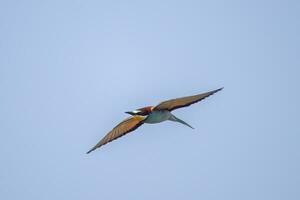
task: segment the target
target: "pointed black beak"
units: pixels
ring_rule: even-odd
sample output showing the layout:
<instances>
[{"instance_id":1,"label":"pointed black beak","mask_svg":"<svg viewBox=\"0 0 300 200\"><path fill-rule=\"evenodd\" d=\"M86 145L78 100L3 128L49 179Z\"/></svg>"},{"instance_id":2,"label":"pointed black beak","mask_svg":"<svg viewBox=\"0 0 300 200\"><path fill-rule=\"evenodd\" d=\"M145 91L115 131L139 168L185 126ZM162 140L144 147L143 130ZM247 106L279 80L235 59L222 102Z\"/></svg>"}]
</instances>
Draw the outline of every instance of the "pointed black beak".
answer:
<instances>
[{"instance_id":1,"label":"pointed black beak","mask_svg":"<svg viewBox=\"0 0 300 200\"><path fill-rule=\"evenodd\" d=\"M124 112L131 115L135 115L136 114L130 111L126 111L128 112Z\"/></svg>"}]
</instances>

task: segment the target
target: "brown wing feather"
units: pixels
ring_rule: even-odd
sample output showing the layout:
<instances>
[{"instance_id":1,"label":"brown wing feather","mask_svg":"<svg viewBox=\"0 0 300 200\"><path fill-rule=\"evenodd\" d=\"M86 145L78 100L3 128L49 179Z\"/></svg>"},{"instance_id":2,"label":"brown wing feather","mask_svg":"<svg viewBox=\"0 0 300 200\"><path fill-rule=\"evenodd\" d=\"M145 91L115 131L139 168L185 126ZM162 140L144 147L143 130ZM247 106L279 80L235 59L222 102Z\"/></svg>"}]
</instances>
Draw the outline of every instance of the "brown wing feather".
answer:
<instances>
[{"instance_id":1,"label":"brown wing feather","mask_svg":"<svg viewBox=\"0 0 300 200\"><path fill-rule=\"evenodd\" d=\"M107 133L105 137L100 140L92 149L87 152L87 154L102 146L132 131L133 131L143 124L143 120L146 118L143 116L131 116L120 123L115 127L108 133Z\"/></svg>"},{"instance_id":2,"label":"brown wing feather","mask_svg":"<svg viewBox=\"0 0 300 200\"><path fill-rule=\"evenodd\" d=\"M178 108L185 107L200 101L209 96L223 89L224 88L220 88L220 89L196 95L184 97L168 100L160 103L152 109L155 110L167 110L171 111Z\"/></svg>"}]
</instances>

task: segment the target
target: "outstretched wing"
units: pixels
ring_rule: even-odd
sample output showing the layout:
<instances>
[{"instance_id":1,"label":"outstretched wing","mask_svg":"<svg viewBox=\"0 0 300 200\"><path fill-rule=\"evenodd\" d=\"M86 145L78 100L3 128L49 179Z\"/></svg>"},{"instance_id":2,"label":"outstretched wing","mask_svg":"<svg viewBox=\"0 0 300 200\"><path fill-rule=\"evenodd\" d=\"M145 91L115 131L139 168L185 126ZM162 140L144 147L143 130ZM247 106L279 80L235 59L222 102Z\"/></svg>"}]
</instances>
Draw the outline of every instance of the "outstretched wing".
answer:
<instances>
[{"instance_id":1,"label":"outstretched wing","mask_svg":"<svg viewBox=\"0 0 300 200\"><path fill-rule=\"evenodd\" d=\"M185 107L198 102L211 95L223 89L224 88L219 88L219 89L204 93L192 96L183 97L169 100L159 103L158 105L153 108L153 110L167 110L171 111L178 108Z\"/></svg>"},{"instance_id":2,"label":"outstretched wing","mask_svg":"<svg viewBox=\"0 0 300 200\"><path fill-rule=\"evenodd\" d=\"M132 116L130 117L129 117L120 123L115 127L103 138L90 150L87 153L87 154L102 146L132 131L133 131L143 124L143 122L146 117L144 116Z\"/></svg>"}]
</instances>

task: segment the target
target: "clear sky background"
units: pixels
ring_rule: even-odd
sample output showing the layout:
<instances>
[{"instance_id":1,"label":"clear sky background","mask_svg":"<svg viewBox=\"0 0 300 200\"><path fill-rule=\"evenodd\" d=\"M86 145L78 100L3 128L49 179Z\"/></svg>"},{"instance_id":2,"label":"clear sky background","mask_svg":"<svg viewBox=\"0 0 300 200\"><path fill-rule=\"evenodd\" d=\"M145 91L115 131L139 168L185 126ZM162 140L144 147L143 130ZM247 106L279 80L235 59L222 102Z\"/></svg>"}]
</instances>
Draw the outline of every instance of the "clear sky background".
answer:
<instances>
[{"instance_id":1,"label":"clear sky background","mask_svg":"<svg viewBox=\"0 0 300 200\"><path fill-rule=\"evenodd\" d=\"M211 0L207 1L45 1L12 1L0 1L0 199L7 200L99 199L150 200L156 199L225 200L300 200L300 148L299 107L300 43L300 1L260 1ZM167 122L155 125L145 125L133 132L88 155L84 153L127 115L123 112L148 105L154 105L163 100L210 91L225 86L224 90L200 103L174 112L178 116L194 126L194 130L177 123Z\"/></svg>"}]
</instances>

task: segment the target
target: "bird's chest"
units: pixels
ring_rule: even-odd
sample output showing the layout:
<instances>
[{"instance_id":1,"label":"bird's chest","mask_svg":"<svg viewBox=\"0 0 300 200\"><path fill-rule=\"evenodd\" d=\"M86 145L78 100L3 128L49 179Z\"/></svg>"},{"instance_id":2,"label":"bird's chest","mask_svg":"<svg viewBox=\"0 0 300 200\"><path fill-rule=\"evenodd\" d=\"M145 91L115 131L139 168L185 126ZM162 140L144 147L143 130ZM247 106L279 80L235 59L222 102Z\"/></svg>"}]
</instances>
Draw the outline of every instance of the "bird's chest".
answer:
<instances>
[{"instance_id":1,"label":"bird's chest","mask_svg":"<svg viewBox=\"0 0 300 200\"><path fill-rule=\"evenodd\" d=\"M169 111L154 111L150 113L144 122L147 123L158 123L168 120L170 118L171 114Z\"/></svg>"}]
</instances>

